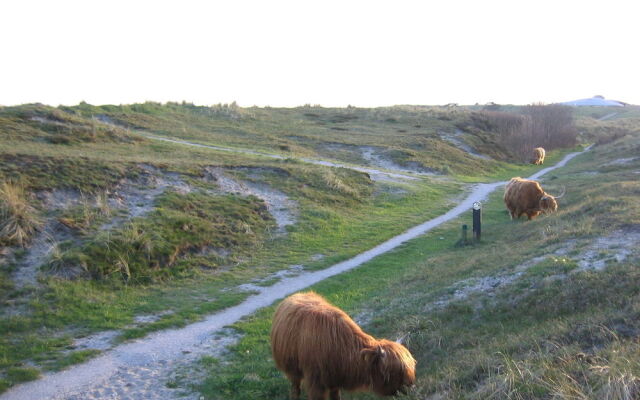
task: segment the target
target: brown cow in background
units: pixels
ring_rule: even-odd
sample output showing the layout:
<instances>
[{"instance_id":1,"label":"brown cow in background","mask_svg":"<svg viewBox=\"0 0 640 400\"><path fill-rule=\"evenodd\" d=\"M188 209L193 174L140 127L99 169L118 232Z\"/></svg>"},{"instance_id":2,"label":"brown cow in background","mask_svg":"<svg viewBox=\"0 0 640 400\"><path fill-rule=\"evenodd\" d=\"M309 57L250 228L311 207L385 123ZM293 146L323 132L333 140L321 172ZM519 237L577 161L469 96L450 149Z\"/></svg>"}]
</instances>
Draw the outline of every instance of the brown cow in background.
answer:
<instances>
[{"instance_id":1,"label":"brown cow in background","mask_svg":"<svg viewBox=\"0 0 640 400\"><path fill-rule=\"evenodd\" d=\"M313 292L295 294L285 299L278 307L274 315L271 333L271 343L273 358L278 369L284 372L292 384L291 398L295 400L299 399L302 380L310 400L325 400L329 394L332 400L340 400L340 390L369 390L383 396L396 395L399 391L405 393L407 388L414 384L416 362L408 350L401 344L384 339L378 340L367 334L344 312L327 302L324 298Z\"/></svg>"},{"instance_id":2,"label":"brown cow in background","mask_svg":"<svg viewBox=\"0 0 640 400\"><path fill-rule=\"evenodd\" d=\"M537 181L515 177L510 180L505 189L504 200L506 206L510 213L511 219L518 218L525 213L529 220L536 217L543 212L553 212L557 210L557 205L556 198L560 198L565 194L555 197L545 192Z\"/></svg>"},{"instance_id":3,"label":"brown cow in background","mask_svg":"<svg viewBox=\"0 0 640 400\"><path fill-rule=\"evenodd\" d=\"M546 153L543 147L538 147L534 149L534 154L531 163L537 165L542 165L544 162L545 157Z\"/></svg>"}]
</instances>

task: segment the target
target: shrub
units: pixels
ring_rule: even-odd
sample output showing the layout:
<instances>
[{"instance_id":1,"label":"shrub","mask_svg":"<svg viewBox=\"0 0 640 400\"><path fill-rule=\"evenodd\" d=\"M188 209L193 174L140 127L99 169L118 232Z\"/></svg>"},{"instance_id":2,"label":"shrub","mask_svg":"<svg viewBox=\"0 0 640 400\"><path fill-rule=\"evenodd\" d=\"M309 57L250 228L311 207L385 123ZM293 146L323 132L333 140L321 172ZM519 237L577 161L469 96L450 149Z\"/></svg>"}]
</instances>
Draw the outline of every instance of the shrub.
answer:
<instances>
[{"instance_id":1,"label":"shrub","mask_svg":"<svg viewBox=\"0 0 640 400\"><path fill-rule=\"evenodd\" d=\"M24 246L41 226L42 222L36 209L30 205L23 186L9 182L3 182L0 186L0 243L11 245L15 245Z\"/></svg>"},{"instance_id":2,"label":"shrub","mask_svg":"<svg viewBox=\"0 0 640 400\"><path fill-rule=\"evenodd\" d=\"M577 130L574 123L572 110L568 107L557 105L545 105L535 104L524 107L520 114L495 111L484 111L474 116L474 123L483 130L497 132L504 146L521 161L529 161L532 155L532 150L536 147L542 147L548 150L565 147L570 147L576 145L577 135Z\"/></svg>"}]
</instances>

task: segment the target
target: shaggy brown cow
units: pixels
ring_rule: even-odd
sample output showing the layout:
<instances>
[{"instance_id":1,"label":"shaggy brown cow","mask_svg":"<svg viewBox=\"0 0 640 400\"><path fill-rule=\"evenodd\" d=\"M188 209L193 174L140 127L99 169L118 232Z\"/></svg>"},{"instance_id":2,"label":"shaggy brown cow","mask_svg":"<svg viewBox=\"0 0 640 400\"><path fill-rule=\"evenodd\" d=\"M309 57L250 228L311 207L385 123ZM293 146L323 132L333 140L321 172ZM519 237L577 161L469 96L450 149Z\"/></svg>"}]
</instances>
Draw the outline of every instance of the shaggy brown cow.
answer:
<instances>
[{"instance_id":1,"label":"shaggy brown cow","mask_svg":"<svg viewBox=\"0 0 640 400\"><path fill-rule=\"evenodd\" d=\"M546 153L543 147L538 147L534 149L534 154L531 163L537 165L542 165L544 162L545 157Z\"/></svg>"},{"instance_id":2,"label":"shaggy brown cow","mask_svg":"<svg viewBox=\"0 0 640 400\"><path fill-rule=\"evenodd\" d=\"M384 339L378 340L367 334L343 311L328 303L324 298L313 292L295 294L285 299L278 307L274 315L271 333L271 342L273 358L277 367L286 374L291 383L291 398L295 400L299 399L302 380L310 400L325 400L329 394L332 400L340 400L340 390L370 390L379 395L390 396L402 392L414 384L416 362L408 350L401 344Z\"/></svg>"},{"instance_id":3,"label":"shaggy brown cow","mask_svg":"<svg viewBox=\"0 0 640 400\"><path fill-rule=\"evenodd\" d=\"M505 188L504 199L505 204L510 213L511 219L518 218L525 213L529 220L536 217L543 212L553 212L557 210L557 204L556 199L562 197L562 195L555 197L543 191L539 183L536 181L516 177L511 179Z\"/></svg>"}]
</instances>

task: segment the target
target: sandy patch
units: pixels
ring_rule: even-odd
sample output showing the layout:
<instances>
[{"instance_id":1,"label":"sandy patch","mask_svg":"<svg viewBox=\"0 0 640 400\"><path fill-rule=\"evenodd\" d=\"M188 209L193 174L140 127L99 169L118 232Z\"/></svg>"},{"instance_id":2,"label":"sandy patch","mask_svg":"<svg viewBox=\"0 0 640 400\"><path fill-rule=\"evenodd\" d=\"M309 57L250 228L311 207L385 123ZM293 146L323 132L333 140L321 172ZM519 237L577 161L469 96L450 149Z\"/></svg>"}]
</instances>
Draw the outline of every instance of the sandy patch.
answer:
<instances>
[{"instance_id":1,"label":"sandy patch","mask_svg":"<svg viewBox=\"0 0 640 400\"><path fill-rule=\"evenodd\" d=\"M583 248L578 256L571 258L578 262L578 267L569 272L571 274L589 270L594 271L601 271L611 264L623 262L632 256L640 255L640 230L618 230L608 235L596 239ZM513 283L520 278L527 270L543 261L550 256L565 256L576 247L576 241L570 241L554 252L533 258L515 267L512 272L501 273L497 275L477 278L471 278L460 281L448 288L451 294L442 297L425 307L425 311L444 308L453 301L464 300L474 294L481 293L492 298L497 291ZM561 280L566 278L568 274L557 274L544 277L545 281Z\"/></svg>"},{"instance_id":2,"label":"sandy patch","mask_svg":"<svg viewBox=\"0 0 640 400\"><path fill-rule=\"evenodd\" d=\"M417 162L408 162L402 165L395 162L391 159L384 156L383 149L375 147L364 146L359 148L362 156L370 165L388 170L401 172L404 173L412 173L420 175L438 175L435 171L425 168Z\"/></svg>"},{"instance_id":3,"label":"sandy patch","mask_svg":"<svg viewBox=\"0 0 640 400\"><path fill-rule=\"evenodd\" d=\"M492 276L476 277L465 279L458 282L446 289L450 293L425 306L424 311L428 312L430 311L444 308L454 301L459 301L464 300L475 294L481 293L486 296L493 297L500 290L513 283L521 277L527 270L543 261L550 256L564 255L575 246L575 242L568 242L567 244L554 252L533 258L522 263L510 270Z\"/></svg>"},{"instance_id":4,"label":"sandy patch","mask_svg":"<svg viewBox=\"0 0 640 400\"><path fill-rule=\"evenodd\" d=\"M17 267L12 276L14 284L17 289L23 288L29 286L38 286L37 278L40 271L40 267L47 262L51 254L57 247L58 243L73 239L74 237L70 229L61 224L54 219L50 219L36 235L31 242L24 255L16 262Z\"/></svg>"},{"instance_id":5,"label":"sandy patch","mask_svg":"<svg viewBox=\"0 0 640 400\"><path fill-rule=\"evenodd\" d=\"M170 189L182 194L190 193L194 189L182 180L180 173L167 172L153 166L145 164L138 165L144 172L142 176L135 180L126 180L116 188L109 198L109 205L114 208L119 209L124 209L128 212L126 217L118 216L112 219L100 227L101 230L109 230L120 226L130 219L146 215L154 209L157 198Z\"/></svg>"},{"instance_id":6,"label":"sandy patch","mask_svg":"<svg viewBox=\"0 0 640 400\"><path fill-rule=\"evenodd\" d=\"M219 358L224 356L226 348L236 343L241 337L232 329L222 329L208 337L200 344L183 351L180 358L172 360L163 359L159 360L138 360L140 365L123 366L118 368L110 379L99 384L79 391L67 393L53 399L78 400L122 399L161 400L177 399L186 400L201 400L200 394L194 392L191 388L202 381L208 376L199 368L197 361L204 356L209 356Z\"/></svg>"},{"instance_id":7,"label":"sandy patch","mask_svg":"<svg viewBox=\"0 0 640 400\"><path fill-rule=\"evenodd\" d=\"M271 187L267 184L254 182L242 181L231 177L225 173L224 169L217 167L207 167L205 170L205 180L216 183L221 192L237 194L243 196L247 196L252 195L261 199L265 202L268 211L275 219L277 226L276 234L286 234L286 226L295 224L297 222L298 204L284 193Z\"/></svg>"},{"instance_id":8,"label":"sandy patch","mask_svg":"<svg viewBox=\"0 0 640 400\"><path fill-rule=\"evenodd\" d=\"M491 157L481 154L476 151L470 146L466 144L463 140L464 133L460 130L456 130L455 133L439 132L440 137L444 140L449 142L461 150L473 156L483 159L487 160L491 160Z\"/></svg>"},{"instance_id":9,"label":"sandy patch","mask_svg":"<svg viewBox=\"0 0 640 400\"><path fill-rule=\"evenodd\" d=\"M603 164L603 166L608 166L625 165L629 164L640 158L640 157L630 157L628 158L621 158L611 161L607 163Z\"/></svg>"},{"instance_id":10,"label":"sandy patch","mask_svg":"<svg viewBox=\"0 0 640 400\"><path fill-rule=\"evenodd\" d=\"M595 240L584 249L578 258L578 267L572 273L589 270L600 271L604 269L610 264L624 262L629 256L640 254L640 230L617 230L606 236L600 237Z\"/></svg>"}]
</instances>

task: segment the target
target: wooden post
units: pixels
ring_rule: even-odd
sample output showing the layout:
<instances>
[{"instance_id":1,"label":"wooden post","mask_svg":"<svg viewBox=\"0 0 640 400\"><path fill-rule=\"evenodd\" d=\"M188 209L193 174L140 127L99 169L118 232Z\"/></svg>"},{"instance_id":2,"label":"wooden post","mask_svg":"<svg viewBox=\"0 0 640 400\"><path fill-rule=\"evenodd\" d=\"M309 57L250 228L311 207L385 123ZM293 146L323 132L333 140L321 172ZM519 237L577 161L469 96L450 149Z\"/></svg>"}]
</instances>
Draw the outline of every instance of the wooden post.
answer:
<instances>
[{"instance_id":1,"label":"wooden post","mask_svg":"<svg viewBox=\"0 0 640 400\"><path fill-rule=\"evenodd\" d=\"M461 243L464 245L468 243L467 235L468 227L466 224L463 224L462 227L462 232Z\"/></svg>"},{"instance_id":2,"label":"wooden post","mask_svg":"<svg viewBox=\"0 0 640 400\"><path fill-rule=\"evenodd\" d=\"M481 237L481 203L479 202L474 202L473 207L473 236L476 241L480 241Z\"/></svg>"}]
</instances>

